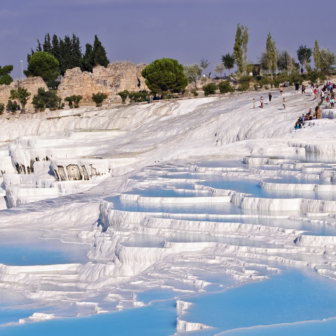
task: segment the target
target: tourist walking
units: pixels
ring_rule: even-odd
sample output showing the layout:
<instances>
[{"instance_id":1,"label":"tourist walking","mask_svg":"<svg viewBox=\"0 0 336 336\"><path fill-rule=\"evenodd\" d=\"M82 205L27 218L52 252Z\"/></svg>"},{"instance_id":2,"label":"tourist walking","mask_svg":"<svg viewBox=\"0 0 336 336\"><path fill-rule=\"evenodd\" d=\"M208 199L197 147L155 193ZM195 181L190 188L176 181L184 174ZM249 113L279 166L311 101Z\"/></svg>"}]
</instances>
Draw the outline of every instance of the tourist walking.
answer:
<instances>
[{"instance_id":1,"label":"tourist walking","mask_svg":"<svg viewBox=\"0 0 336 336\"><path fill-rule=\"evenodd\" d=\"M269 103L271 103L272 97L272 95L270 91L268 96L269 98Z\"/></svg>"},{"instance_id":2,"label":"tourist walking","mask_svg":"<svg viewBox=\"0 0 336 336\"><path fill-rule=\"evenodd\" d=\"M280 94L282 98L283 90L283 86L280 86Z\"/></svg>"},{"instance_id":3,"label":"tourist walking","mask_svg":"<svg viewBox=\"0 0 336 336\"><path fill-rule=\"evenodd\" d=\"M259 107L263 108L264 106L263 98L261 95L260 100L260 102L261 106Z\"/></svg>"},{"instance_id":4,"label":"tourist walking","mask_svg":"<svg viewBox=\"0 0 336 336\"><path fill-rule=\"evenodd\" d=\"M283 99L283 107L285 111L286 109L286 101L284 97Z\"/></svg>"},{"instance_id":5,"label":"tourist walking","mask_svg":"<svg viewBox=\"0 0 336 336\"><path fill-rule=\"evenodd\" d=\"M255 109L255 98L253 98L253 109Z\"/></svg>"}]
</instances>

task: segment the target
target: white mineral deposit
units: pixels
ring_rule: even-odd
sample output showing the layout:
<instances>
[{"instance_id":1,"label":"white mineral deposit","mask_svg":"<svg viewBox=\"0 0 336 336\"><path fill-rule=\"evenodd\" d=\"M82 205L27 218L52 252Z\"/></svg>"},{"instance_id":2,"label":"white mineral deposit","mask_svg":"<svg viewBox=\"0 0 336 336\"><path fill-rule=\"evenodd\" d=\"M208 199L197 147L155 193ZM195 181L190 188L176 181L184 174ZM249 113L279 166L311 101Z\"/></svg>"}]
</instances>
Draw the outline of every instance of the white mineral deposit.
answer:
<instances>
[{"instance_id":1,"label":"white mineral deposit","mask_svg":"<svg viewBox=\"0 0 336 336\"><path fill-rule=\"evenodd\" d=\"M77 109L21 115L16 118L1 119L0 128L0 169L1 173L0 206L0 296L1 310L15 312L0 317L3 330L14 330L12 326L61 324L65 319L85 321L86 317L94 315L139 314L146 309L174 309L168 319L174 326L176 334L205 335L231 334L244 335L261 326L316 323L336 317L335 295L336 287L336 113L327 109L320 120L307 121L303 129L294 130L293 126L297 118L312 106L311 97L301 97L288 87L283 95L288 103L286 113L280 108L282 99L274 90L272 105L266 104L264 109L251 109L253 93L229 95L97 108L83 107ZM289 314L274 313L275 307L267 309L269 300ZM297 300L281 301L292 290L297 292ZM252 311L260 317L249 320L248 316ZM309 298L303 299L299 283ZM258 307L253 306L258 294ZM100 319L97 324L110 322ZM136 335L146 335L139 330Z\"/></svg>"}]
</instances>

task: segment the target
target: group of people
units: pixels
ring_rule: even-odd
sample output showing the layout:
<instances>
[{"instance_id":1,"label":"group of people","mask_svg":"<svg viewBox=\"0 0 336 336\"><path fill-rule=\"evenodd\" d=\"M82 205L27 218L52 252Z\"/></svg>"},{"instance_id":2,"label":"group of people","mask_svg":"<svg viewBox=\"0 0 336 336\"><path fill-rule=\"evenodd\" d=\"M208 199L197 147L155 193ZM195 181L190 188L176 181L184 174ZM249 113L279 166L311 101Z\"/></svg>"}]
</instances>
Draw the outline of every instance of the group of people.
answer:
<instances>
[{"instance_id":1,"label":"group of people","mask_svg":"<svg viewBox=\"0 0 336 336\"><path fill-rule=\"evenodd\" d=\"M259 102L260 100L260 108L263 108L264 106L264 101L263 96L261 96ZM272 96L273 97L271 92L270 91L268 95L269 101L270 104L272 100ZM286 100L287 99L283 98L283 106L285 110L286 108ZM280 94L282 98L283 92L283 86L281 86L280 89ZM253 100L253 110L255 107L256 101L254 97Z\"/></svg>"},{"instance_id":2,"label":"group of people","mask_svg":"<svg viewBox=\"0 0 336 336\"><path fill-rule=\"evenodd\" d=\"M310 108L308 113L306 115L302 114L302 116L298 118L298 119L295 124L294 128L297 129L302 128L305 124L306 121L311 120L315 118L317 119L321 119L322 117L322 111L320 107L318 106L315 107L315 111L316 112L312 113L312 109Z\"/></svg>"},{"instance_id":3,"label":"group of people","mask_svg":"<svg viewBox=\"0 0 336 336\"><path fill-rule=\"evenodd\" d=\"M336 85L330 82L331 81L328 79L322 89L314 85L314 83L311 84L311 95L314 95L314 100L320 98L321 100L319 105L315 107L315 111L313 114L311 108L308 113L299 117L295 124L294 128L296 129L301 128L305 125L305 121L314 119L314 118L318 119L322 119L322 111L320 107L324 101L326 104L326 108L334 108L335 100L335 96L333 91L336 87ZM302 93L305 93L305 87L306 86L302 85Z\"/></svg>"}]
</instances>

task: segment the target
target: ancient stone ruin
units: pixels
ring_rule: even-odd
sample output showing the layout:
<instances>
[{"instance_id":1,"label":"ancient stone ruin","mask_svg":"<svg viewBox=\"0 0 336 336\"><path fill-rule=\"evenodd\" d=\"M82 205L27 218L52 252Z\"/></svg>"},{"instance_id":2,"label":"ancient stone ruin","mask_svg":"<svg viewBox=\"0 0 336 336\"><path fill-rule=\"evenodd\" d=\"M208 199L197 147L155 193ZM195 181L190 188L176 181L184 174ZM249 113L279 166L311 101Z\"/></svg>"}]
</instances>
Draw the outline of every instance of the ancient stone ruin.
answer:
<instances>
[{"instance_id":1,"label":"ancient stone ruin","mask_svg":"<svg viewBox=\"0 0 336 336\"><path fill-rule=\"evenodd\" d=\"M117 62L111 63L105 68L102 66L98 66L93 69L93 73L82 71L78 68L69 69L62 78L57 93L62 99L72 95L83 95L83 102L91 102L92 93L103 92L114 102L121 102L121 98L116 93L125 90L132 92L136 92L147 89L144 78L142 77L141 72L147 65L143 63L136 65L128 61L123 62ZM41 77L31 77L23 80L23 86L28 89L31 95L26 107L29 112L33 112L32 100L33 96L37 94L38 88L42 87L47 91L49 90ZM0 85L0 103L7 104L10 96L10 90L15 89L22 85L22 81L17 80L8 85Z\"/></svg>"},{"instance_id":2,"label":"ancient stone ruin","mask_svg":"<svg viewBox=\"0 0 336 336\"><path fill-rule=\"evenodd\" d=\"M132 92L136 92L147 89L144 79L141 74L142 69L146 67L144 63L136 65L131 62L117 62L111 63L106 68L102 66L98 66L93 69L93 73L87 72L83 72L78 68L67 70L58 89L58 95L62 98L73 95L83 95L83 101L91 101L92 93L102 92L107 94L108 98L115 102L121 102L121 98L116 94L119 92L125 90Z\"/></svg>"},{"instance_id":3,"label":"ancient stone ruin","mask_svg":"<svg viewBox=\"0 0 336 336\"><path fill-rule=\"evenodd\" d=\"M33 96L36 95L39 88L43 88L47 91L48 89L45 83L41 77L31 77L23 80L23 87L27 89L31 94L31 95L25 108L29 110L33 108L32 103ZM20 86L22 86L22 80L15 80L9 85L0 85L0 103L2 103L6 106L8 102L10 95L10 91L14 89L15 90L16 89Z\"/></svg>"}]
</instances>

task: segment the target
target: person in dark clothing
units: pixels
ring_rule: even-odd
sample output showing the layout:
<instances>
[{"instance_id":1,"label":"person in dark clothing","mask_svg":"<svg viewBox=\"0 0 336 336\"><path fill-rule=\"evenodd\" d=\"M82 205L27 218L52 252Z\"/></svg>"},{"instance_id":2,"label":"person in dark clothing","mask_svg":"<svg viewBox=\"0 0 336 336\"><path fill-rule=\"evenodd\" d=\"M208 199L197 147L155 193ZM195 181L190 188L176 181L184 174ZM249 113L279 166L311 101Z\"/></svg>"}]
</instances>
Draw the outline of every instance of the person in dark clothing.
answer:
<instances>
[{"instance_id":1,"label":"person in dark clothing","mask_svg":"<svg viewBox=\"0 0 336 336\"><path fill-rule=\"evenodd\" d=\"M301 128L302 126L300 125L302 125L300 121L300 117L296 122L294 128L297 129Z\"/></svg>"},{"instance_id":2,"label":"person in dark clothing","mask_svg":"<svg viewBox=\"0 0 336 336\"><path fill-rule=\"evenodd\" d=\"M272 95L270 91L268 97L269 95L269 103L271 103L272 97Z\"/></svg>"}]
</instances>

